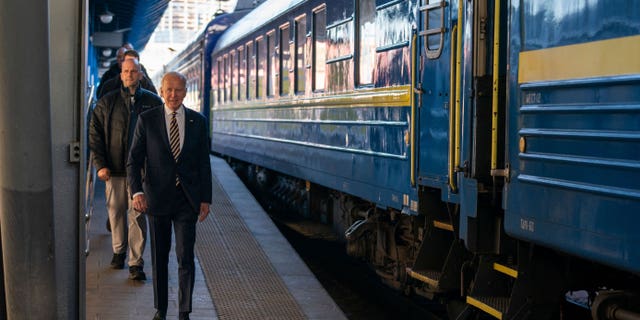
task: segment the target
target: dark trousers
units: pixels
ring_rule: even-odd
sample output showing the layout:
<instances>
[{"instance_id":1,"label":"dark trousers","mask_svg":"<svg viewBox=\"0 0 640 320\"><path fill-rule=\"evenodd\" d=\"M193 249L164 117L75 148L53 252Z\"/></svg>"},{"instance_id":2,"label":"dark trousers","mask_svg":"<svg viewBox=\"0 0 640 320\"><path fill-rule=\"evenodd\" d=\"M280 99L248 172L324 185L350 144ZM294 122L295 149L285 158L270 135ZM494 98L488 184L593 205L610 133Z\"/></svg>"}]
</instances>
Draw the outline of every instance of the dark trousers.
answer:
<instances>
[{"instance_id":1,"label":"dark trousers","mask_svg":"<svg viewBox=\"0 0 640 320\"><path fill-rule=\"evenodd\" d=\"M196 236L196 229L197 215L189 204L182 190L178 190L177 195L171 206L171 214L167 216L148 216L151 241L151 251L153 268L154 305L157 310L166 312L168 303L168 264L171 245L171 231L172 223L174 229L178 267L179 291L178 296L179 312L192 312L192 295L194 287L195 270L194 259L194 247Z\"/></svg>"}]
</instances>

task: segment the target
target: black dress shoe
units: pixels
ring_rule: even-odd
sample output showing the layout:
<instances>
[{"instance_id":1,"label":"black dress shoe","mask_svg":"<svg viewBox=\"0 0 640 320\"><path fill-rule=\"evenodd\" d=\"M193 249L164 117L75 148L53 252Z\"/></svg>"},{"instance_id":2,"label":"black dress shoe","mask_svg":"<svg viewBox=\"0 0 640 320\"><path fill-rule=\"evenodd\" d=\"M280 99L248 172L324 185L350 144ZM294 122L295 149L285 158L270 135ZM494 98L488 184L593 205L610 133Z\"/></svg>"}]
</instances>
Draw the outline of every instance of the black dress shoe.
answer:
<instances>
[{"instance_id":1,"label":"black dress shoe","mask_svg":"<svg viewBox=\"0 0 640 320\"><path fill-rule=\"evenodd\" d=\"M153 320L166 320L166 312L157 311L155 315L154 316Z\"/></svg>"},{"instance_id":2,"label":"black dress shoe","mask_svg":"<svg viewBox=\"0 0 640 320\"><path fill-rule=\"evenodd\" d=\"M126 256L126 254L124 253L114 253L110 264L112 269L123 269L124 267L124 263Z\"/></svg>"},{"instance_id":3,"label":"black dress shoe","mask_svg":"<svg viewBox=\"0 0 640 320\"><path fill-rule=\"evenodd\" d=\"M142 267L138 266L130 266L129 269L129 279L134 280L146 280L146 276L144 272Z\"/></svg>"},{"instance_id":4,"label":"black dress shoe","mask_svg":"<svg viewBox=\"0 0 640 320\"><path fill-rule=\"evenodd\" d=\"M190 320L189 316L189 312L180 312L179 314L179 318L177 319L182 320Z\"/></svg>"}]
</instances>

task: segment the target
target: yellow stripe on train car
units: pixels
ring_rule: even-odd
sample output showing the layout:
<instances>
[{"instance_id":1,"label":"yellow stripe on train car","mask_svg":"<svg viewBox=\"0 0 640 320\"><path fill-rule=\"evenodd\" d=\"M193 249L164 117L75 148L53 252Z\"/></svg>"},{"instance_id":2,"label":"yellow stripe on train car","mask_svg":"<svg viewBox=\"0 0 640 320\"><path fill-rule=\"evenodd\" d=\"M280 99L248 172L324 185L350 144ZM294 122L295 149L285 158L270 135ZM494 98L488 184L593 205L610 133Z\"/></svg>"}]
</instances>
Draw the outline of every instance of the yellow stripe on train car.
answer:
<instances>
[{"instance_id":1,"label":"yellow stripe on train car","mask_svg":"<svg viewBox=\"0 0 640 320\"><path fill-rule=\"evenodd\" d=\"M357 107L406 107L410 105L411 99L411 85L402 85L389 87L358 89L353 91L342 93L322 94L315 96L293 96L270 98L266 100L232 101L225 104L216 106L213 111L236 110L266 108L297 107L307 108L320 107L336 107L340 108Z\"/></svg>"},{"instance_id":2,"label":"yellow stripe on train car","mask_svg":"<svg viewBox=\"0 0 640 320\"><path fill-rule=\"evenodd\" d=\"M518 83L525 83L543 81L552 81L626 75L640 74L640 35L618 38L544 49L521 52L519 56L519 66Z\"/></svg>"}]
</instances>

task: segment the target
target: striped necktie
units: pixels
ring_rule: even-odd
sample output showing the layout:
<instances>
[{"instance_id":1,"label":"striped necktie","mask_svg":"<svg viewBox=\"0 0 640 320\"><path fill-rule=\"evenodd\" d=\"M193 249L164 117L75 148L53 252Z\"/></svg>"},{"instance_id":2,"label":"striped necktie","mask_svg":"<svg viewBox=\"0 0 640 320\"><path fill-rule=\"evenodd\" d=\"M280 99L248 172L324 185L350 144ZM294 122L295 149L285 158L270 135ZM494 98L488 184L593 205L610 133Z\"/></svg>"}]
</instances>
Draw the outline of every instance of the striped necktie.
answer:
<instances>
[{"instance_id":1,"label":"striped necktie","mask_svg":"<svg viewBox=\"0 0 640 320\"><path fill-rule=\"evenodd\" d=\"M170 145L173 156L176 163L180 152L180 136L176 116L177 112L173 112L172 117L170 123ZM179 178L176 174L176 179L175 184L177 187L180 183Z\"/></svg>"},{"instance_id":2,"label":"striped necktie","mask_svg":"<svg viewBox=\"0 0 640 320\"><path fill-rule=\"evenodd\" d=\"M176 161L177 161L179 153L180 153L180 137L176 116L177 112L173 112L170 124L170 145L173 156Z\"/></svg>"}]
</instances>

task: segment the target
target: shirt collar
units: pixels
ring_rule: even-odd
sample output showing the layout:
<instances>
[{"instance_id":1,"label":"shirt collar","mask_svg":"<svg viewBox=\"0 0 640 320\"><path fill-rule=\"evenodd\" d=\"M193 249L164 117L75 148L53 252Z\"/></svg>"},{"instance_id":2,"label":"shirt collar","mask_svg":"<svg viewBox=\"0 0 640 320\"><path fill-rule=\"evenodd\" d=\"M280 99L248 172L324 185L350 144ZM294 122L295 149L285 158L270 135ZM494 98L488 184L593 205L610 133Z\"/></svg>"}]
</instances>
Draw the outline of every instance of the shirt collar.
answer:
<instances>
[{"instance_id":1,"label":"shirt collar","mask_svg":"<svg viewBox=\"0 0 640 320\"><path fill-rule=\"evenodd\" d=\"M182 104L176 111L176 116L179 117L183 115L185 111L184 112L184 107ZM165 114L168 116L169 116L174 112L166 106L166 104L163 105L163 106Z\"/></svg>"}]
</instances>

